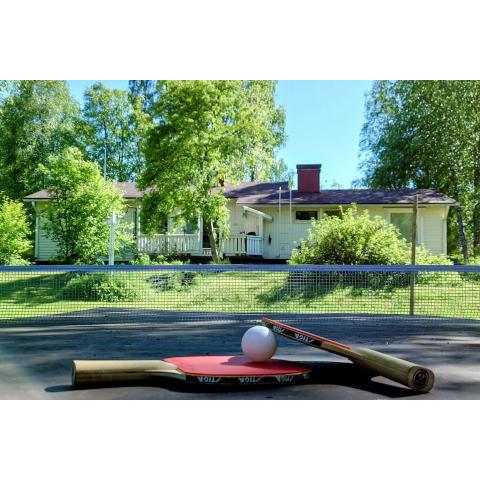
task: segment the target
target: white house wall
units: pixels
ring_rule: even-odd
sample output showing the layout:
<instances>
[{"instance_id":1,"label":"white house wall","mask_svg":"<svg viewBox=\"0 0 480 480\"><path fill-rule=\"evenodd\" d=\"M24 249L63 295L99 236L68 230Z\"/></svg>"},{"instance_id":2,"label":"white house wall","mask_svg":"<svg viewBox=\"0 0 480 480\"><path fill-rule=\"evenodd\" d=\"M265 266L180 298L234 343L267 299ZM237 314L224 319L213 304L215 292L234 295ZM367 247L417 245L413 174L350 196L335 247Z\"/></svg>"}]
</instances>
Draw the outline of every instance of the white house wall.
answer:
<instances>
[{"instance_id":1,"label":"white house wall","mask_svg":"<svg viewBox=\"0 0 480 480\"><path fill-rule=\"evenodd\" d=\"M254 231L256 235L259 235L259 220L258 216L251 212L244 211L243 206L237 204L233 202L228 202L227 207L230 213L230 231L231 235L246 234Z\"/></svg>"},{"instance_id":2,"label":"white house wall","mask_svg":"<svg viewBox=\"0 0 480 480\"><path fill-rule=\"evenodd\" d=\"M273 222L264 221L263 225L264 233L264 251L263 258L268 259L286 259L290 258L292 250L301 244L301 239L305 239L311 226L311 222L295 221L295 210L317 210L319 220L324 209L332 209L332 206L292 206L291 211L288 205L282 205L280 209L278 207L254 205L254 208L268 214L273 218ZM448 211L448 207L431 205L419 207L418 214L417 233L418 243L423 245L435 254L446 254L446 218ZM237 205L232 202L229 206L231 222L230 226L232 234L247 233L254 230L258 235L258 217L253 214L243 215L243 205ZM374 206L358 206L359 213L367 209L371 216L379 216L390 222L390 211L412 211L404 207L372 205ZM249 222L255 222L256 228Z\"/></svg>"},{"instance_id":3,"label":"white house wall","mask_svg":"<svg viewBox=\"0 0 480 480\"><path fill-rule=\"evenodd\" d=\"M37 259L41 261L49 261L53 257L58 256L58 247L56 242L48 237L46 233L45 226L45 222L44 218L40 216L38 219L38 223L39 229L38 234L37 255Z\"/></svg>"},{"instance_id":4,"label":"white house wall","mask_svg":"<svg viewBox=\"0 0 480 480\"><path fill-rule=\"evenodd\" d=\"M58 255L58 246L56 242L48 237L46 232L45 225L46 221L41 214L37 216L38 228L36 235L37 240L36 245L36 259L40 261L49 261ZM136 210L135 206L129 206L125 215L120 218L120 223L126 223L129 227L127 231L133 234L135 229L135 222ZM44 203L39 202L37 207L39 213L46 207ZM134 257L131 255L127 255L127 260Z\"/></svg>"},{"instance_id":5,"label":"white house wall","mask_svg":"<svg viewBox=\"0 0 480 480\"><path fill-rule=\"evenodd\" d=\"M423 233L423 241L422 243L434 253L442 253L446 254L447 250L446 238L447 236L447 217L448 211L446 207L436 206L425 209L422 213L421 226Z\"/></svg>"}]
</instances>

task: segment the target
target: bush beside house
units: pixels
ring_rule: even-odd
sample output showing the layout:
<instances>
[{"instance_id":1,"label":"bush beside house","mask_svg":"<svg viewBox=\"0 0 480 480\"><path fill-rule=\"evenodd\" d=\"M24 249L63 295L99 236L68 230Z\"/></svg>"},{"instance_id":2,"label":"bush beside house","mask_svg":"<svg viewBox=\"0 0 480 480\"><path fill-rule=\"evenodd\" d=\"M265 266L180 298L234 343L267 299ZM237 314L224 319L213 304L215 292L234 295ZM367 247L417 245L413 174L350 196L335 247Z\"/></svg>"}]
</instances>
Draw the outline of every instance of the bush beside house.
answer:
<instances>
[{"instance_id":1,"label":"bush beside house","mask_svg":"<svg viewBox=\"0 0 480 480\"><path fill-rule=\"evenodd\" d=\"M30 231L28 216L25 208L21 202L12 200L5 198L0 204L0 265L24 265L29 263L26 257L31 253L32 243L29 239Z\"/></svg>"}]
</instances>

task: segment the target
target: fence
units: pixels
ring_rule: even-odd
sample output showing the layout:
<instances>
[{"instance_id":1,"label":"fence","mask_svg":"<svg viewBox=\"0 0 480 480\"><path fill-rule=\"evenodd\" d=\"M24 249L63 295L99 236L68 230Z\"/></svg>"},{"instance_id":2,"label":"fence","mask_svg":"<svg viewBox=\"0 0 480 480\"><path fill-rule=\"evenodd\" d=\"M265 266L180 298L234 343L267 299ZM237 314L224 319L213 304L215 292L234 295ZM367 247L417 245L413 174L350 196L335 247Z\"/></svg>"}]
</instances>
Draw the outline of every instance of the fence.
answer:
<instances>
[{"instance_id":1,"label":"fence","mask_svg":"<svg viewBox=\"0 0 480 480\"><path fill-rule=\"evenodd\" d=\"M232 313L266 313L374 315L459 317L480 320L480 266L329 266L251 265L170 265L148 266L118 265L114 266L46 266L0 267L0 323L22 319L33 319L37 321L65 316L82 318L125 317L135 318L141 311L152 315L178 312L223 314Z\"/></svg>"}]
</instances>

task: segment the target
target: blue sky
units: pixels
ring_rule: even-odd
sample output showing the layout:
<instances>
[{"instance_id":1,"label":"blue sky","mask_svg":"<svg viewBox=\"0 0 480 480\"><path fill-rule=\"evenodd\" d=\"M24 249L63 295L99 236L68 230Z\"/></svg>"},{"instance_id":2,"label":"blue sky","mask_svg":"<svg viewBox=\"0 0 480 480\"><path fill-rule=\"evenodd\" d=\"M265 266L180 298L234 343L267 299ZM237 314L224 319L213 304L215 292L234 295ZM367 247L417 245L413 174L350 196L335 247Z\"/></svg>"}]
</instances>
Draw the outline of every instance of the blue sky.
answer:
<instances>
[{"instance_id":1,"label":"blue sky","mask_svg":"<svg viewBox=\"0 0 480 480\"><path fill-rule=\"evenodd\" d=\"M372 81L278 81L276 104L283 106L286 112L286 132L288 137L285 145L279 153L279 158L283 158L292 169L298 163L322 163L322 183L328 188L334 179L347 189L353 180L360 176L358 169L359 137L364 117L364 96L372 85ZM72 93L77 100L81 102L86 88L95 81L69 81ZM125 80L102 81L110 88L127 88L129 82Z\"/></svg>"}]
</instances>

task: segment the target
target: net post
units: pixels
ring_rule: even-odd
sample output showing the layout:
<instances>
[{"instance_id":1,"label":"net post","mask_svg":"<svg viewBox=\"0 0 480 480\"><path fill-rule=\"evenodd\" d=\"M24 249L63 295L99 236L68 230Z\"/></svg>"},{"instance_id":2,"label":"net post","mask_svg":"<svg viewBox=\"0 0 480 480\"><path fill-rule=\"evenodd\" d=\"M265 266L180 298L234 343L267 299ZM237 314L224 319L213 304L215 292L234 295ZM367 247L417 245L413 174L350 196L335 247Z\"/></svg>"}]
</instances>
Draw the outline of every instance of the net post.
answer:
<instances>
[{"instance_id":1,"label":"net post","mask_svg":"<svg viewBox=\"0 0 480 480\"><path fill-rule=\"evenodd\" d=\"M412 227L411 252L411 264L413 267L416 263L416 252L417 230L418 199L418 195L415 194L413 204ZM409 314L411 316L413 316L415 312L415 278L416 274L414 270L410 274L410 291Z\"/></svg>"},{"instance_id":2,"label":"net post","mask_svg":"<svg viewBox=\"0 0 480 480\"><path fill-rule=\"evenodd\" d=\"M108 261L108 265L114 265L115 253L115 234L116 216L115 212L113 212L109 220L109 240Z\"/></svg>"}]
</instances>

